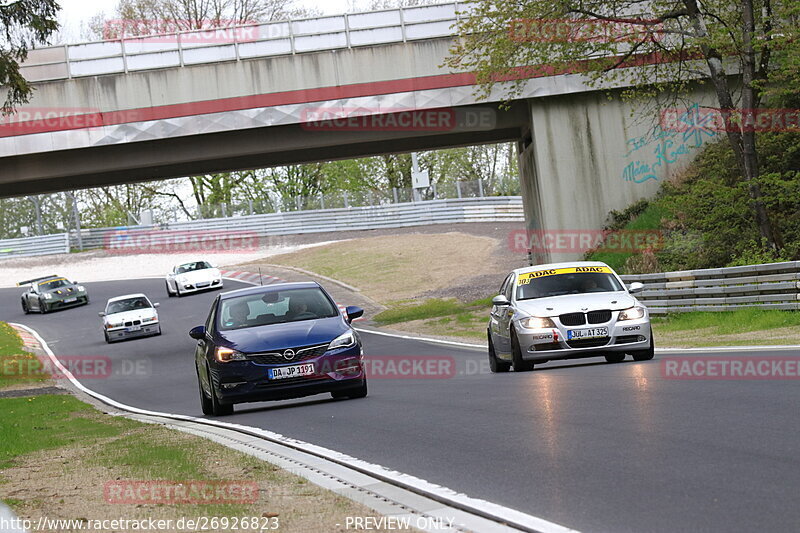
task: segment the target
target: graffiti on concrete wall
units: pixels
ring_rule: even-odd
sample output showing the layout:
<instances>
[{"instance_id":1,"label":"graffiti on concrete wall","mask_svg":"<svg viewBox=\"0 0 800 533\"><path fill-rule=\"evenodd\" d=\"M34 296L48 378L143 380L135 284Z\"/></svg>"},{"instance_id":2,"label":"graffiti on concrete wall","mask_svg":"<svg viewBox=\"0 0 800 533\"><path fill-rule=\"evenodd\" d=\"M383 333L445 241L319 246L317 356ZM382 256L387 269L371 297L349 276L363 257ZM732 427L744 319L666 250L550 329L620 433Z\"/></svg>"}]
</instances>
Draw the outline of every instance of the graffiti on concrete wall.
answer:
<instances>
[{"instance_id":1,"label":"graffiti on concrete wall","mask_svg":"<svg viewBox=\"0 0 800 533\"><path fill-rule=\"evenodd\" d=\"M670 110L675 115L671 117L667 112L662 112L660 122L646 135L625 140L629 151L624 156L637 158L626 165L622 172L622 178L627 182L642 183L652 180L658 180L666 165L677 163L691 152L715 137L719 131L714 124L712 115L702 112L698 104L678 111Z\"/></svg>"}]
</instances>

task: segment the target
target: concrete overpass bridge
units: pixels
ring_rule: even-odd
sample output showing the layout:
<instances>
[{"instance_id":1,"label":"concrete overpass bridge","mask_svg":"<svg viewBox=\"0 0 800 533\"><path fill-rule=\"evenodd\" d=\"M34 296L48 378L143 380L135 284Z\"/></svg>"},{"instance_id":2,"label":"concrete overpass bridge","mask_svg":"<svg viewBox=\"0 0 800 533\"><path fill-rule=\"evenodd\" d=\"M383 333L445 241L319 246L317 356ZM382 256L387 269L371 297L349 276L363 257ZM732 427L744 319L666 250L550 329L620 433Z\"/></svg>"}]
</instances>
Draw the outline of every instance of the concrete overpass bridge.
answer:
<instances>
[{"instance_id":1,"label":"concrete overpass bridge","mask_svg":"<svg viewBox=\"0 0 800 533\"><path fill-rule=\"evenodd\" d=\"M651 122L634 119L629 106L589 87L579 75L532 77L508 110L498 109L502 88L483 101L476 97L473 75L443 71L441 66L453 41L460 5L451 3L239 27L51 47L32 51L22 71L37 87L32 100L0 126L0 197L260 167L505 141L519 142L523 194L528 228L579 229L600 227L609 209L620 209L654 192L660 181L686 162L686 155L696 148L674 134L651 135Z\"/></svg>"}]
</instances>

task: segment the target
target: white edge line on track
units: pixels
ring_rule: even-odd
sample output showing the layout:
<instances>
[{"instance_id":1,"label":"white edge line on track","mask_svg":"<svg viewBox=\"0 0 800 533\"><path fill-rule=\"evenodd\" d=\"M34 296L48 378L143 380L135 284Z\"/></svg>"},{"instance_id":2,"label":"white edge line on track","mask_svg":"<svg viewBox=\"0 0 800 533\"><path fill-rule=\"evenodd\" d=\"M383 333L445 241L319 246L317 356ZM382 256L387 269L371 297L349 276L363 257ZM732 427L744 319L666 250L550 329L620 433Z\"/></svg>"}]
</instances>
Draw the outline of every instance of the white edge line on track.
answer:
<instances>
[{"instance_id":1,"label":"white edge line on track","mask_svg":"<svg viewBox=\"0 0 800 533\"><path fill-rule=\"evenodd\" d=\"M516 523L543 533L577 533L575 530L523 512L484 500L477 499L416 477L389 469L380 465L364 461L339 452L259 428L176 414L141 409L121 403L86 387L61 363L44 339L33 329L22 324L14 323L12 325L22 328L34 336L53 363L70 381L76 388L102 402L122 410L143 415L169 418L235 430L243 430L275 443L309 453L385 480L389 480L400 487L408 487L420 494L430 494L441 502L450 501L461 509L472 508L482 516L493 515L500 522L514 527Z\"/></svg>"}]
</instances>

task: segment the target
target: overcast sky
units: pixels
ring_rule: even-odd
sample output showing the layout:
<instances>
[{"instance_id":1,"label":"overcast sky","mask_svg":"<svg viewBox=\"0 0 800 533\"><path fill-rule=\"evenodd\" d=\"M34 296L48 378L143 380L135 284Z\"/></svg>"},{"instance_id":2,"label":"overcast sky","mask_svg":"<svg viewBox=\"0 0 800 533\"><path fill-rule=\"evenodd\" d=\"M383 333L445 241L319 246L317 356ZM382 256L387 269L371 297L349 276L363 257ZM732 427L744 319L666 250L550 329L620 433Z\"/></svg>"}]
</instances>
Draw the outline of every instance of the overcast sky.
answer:
<instances>
[{"instance_id":1,"label":"overcast sky","mask_svg":"<svg viewBox=\"0 0 800 533\"><path fill-rule=\"evenodd\" d=\"M62 10L59 17L62 26L60 42L74 42L83 41L85 33L82 29L94 15L103 12L110 17L113 13L118 0L59 0ZM296 0L297 5L310 8L315 8L324 14L334 15L351 11L366 11L364 7L368 2L364 0Z\"/></svg>"}]
</instances>

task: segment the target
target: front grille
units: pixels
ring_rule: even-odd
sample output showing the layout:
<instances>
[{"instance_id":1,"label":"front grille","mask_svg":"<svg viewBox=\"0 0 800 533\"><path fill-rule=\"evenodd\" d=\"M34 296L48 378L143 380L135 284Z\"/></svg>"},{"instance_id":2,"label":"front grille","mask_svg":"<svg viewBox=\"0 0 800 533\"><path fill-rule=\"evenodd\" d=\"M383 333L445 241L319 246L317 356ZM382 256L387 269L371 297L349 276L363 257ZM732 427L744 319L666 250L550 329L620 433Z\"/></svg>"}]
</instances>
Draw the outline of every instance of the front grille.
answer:
<instances>
[{"instance_id":1,"label":"front grille","mask_svg":"<svg viewBox=\"0 0 800 533\"><path fill-rule=\"evenodd\" d=\"M136 320L132 321L128 321L124 323L124 326L129 327L139 325L141 325L141 320Z\"/></svg>"},{"instance_id":2,"label":"front grille","mask_svg":"<svg viewBox=\"0 0 800 533\"><path fill-rule=\"evenodd\" d=\"M568 314L559 315L559 319L563 325L568 326L579 326L585 324L585 317L584 313L568 313Z\"/></svg>"},{"instance_id":3,"label":"front grille","mask_svg":"<svg viewBox=\"0 0 800 533\"><path fill-rule=\"evenodd\" d=\"M611 320L611 310L598 310L596 311L591 311L587 313L588 323L593 324L605 323Z\"/></svg>"},{"instance_id":4,"label":"front grille","mask_svg":"<svg viewBox=\"0 0 800 533\"><path fill-rule=\"evenodd\" d=\"M596 339L584 339L572 340L566 342L572 348L580 348L597 347L606 345L610 340L606 337L602 338Z\"/></svg>"},{"instance_id":5,"label":"front grille","mask_svg":"<svg viewBox=\"0 0 800 533\"><path fill-rule=\"evenodd\" d=\"M288 359L283 356L285 349L278 352L272 352L249 354L247 355L248 359L259 364L267 364L272 365L299 362L323 355L327 350L328 344L323 344L296 348L291 348L295 353L294 358Z\"/></svg>"},{"instance_id":6,"label":"front grille","mask_svg":"<svg viewBox=\"0 0 800 533\"><path fill-rule=\"evenodd\" d=\"M639 336L637 335L628 335L624 336L620 336L616 338L616 344L624 344L637 342L639 340Z\"/></svg>"},{"instance_id":7,"label":"front grille","mask_svg":"<svg viewBox=\"0 0 800 533\"><path fill-rule=\"evenodd\" d=\"M257 388L266 388L273 387L277 385L288 385L304 383L315 383L317 382L331 380L327 375L314 375L310 376L303 376L274 380L269 380L261 382L256 385Z\"/></svg>"}]
</instances>

